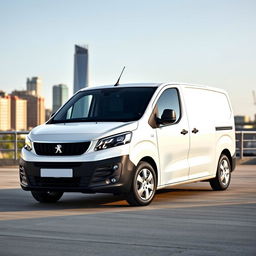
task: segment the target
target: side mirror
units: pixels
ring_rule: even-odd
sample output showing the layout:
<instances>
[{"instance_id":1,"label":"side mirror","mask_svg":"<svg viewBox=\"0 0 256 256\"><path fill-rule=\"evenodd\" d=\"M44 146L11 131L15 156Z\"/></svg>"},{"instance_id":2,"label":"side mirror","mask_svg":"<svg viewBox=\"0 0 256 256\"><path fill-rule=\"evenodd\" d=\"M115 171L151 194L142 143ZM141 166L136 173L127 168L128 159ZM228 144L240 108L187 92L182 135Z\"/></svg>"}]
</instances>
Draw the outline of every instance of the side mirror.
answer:
<instances>
[{"instance_id":1,"label":"side mirror","mask_svg":"<svg viewBox=\"0 0 256 256\"><path fill-rule=\"evenodd\" d=\"M164 109L164 110L160 119L158 117L157 122L159 124L170 124L175 122L176 120L176 112L172 109Z\"/></svg>"}]
</instances>

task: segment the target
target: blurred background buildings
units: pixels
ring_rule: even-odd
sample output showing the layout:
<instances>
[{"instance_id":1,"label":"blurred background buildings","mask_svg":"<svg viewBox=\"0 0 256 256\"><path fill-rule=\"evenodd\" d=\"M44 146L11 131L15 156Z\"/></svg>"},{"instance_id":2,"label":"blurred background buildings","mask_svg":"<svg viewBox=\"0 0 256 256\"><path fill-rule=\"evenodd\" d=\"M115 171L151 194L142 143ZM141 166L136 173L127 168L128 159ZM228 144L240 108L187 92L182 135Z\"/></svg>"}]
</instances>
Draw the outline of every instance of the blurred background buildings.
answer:
<instances>
[{"instance_id":1,"label":"blurred background buildings","mask_svg":"<svg viewBox=\"0 0 256 256\"><path fill-rule=\"evenodd\" d=\"M27 84L26 82L27 90L28 91L30 95L34 95L41 96L42 94L41 95L42 87L42 82L40 78L38 77L32 77L31 79L27 78Z\"/></svg>"},{"instance_id":2,"label":"blurred background buildings","mask_svg":"<svg viewBox=\"0 0 256 256\"><path fill-rule=\"evenodd\" d=\"M27 78L27 90L15 90L9 95L2 91L0 94L0 130L4 131L13 130L25 130L30 129L45 122L45 109L44 98L41 94L42 83L40 77L32 77L31 79Z\"/></svg>"},{"instance_id":3,"label":"blurred background buildings","mask_svg":"<svg viewBox=\"0 0 256 256\"><path fill-rule=\"evenodd\" d=\"M11 131L9 130L24 131L29 130L38 125L42 124L50 118L51 114L57 111L69 98L69 89L67 85L61 83L53 86L52 89L52 109L45 109L45 99L42 94L43 85L41 77L34 76L26 79L26 90L15 90L8 94L3 91L0 91L0 131ZM83 88L88 86L88 46L83 46L75 45L74 60L74 78L73 91L74 93ZM235 116L236 131L249 130L256 130L256 113L253 120L250 116L240 115ZM253 103L255 106L255 113L256 111L256 98L254 90L253 93Z\"/></svg>"},{"instance_id":4,"label":"blurred background buildings","mask_svg":"<svg viewBox=\"0 0 256 256\"><path fill-rule=\"evenodd\" d=\"M0 131L9 131L13 130L20 131L24 131L29 130L38 125L42 124L50 118L51 114L57 111L69 98L69 90L67 85L61 83L52 87L52 109L45 109L45 99L42 94L43 83L40 77L35 76L26 79L26 90L15 90L8 94L3 91L0 91ZM75 45L74 62L74 86L73 91L74 93L83 88L88 86L88 46L83 46Z\"/></svg>"},{"instance_id":5,"label":"blurred background buildings","mask_svg":"<svg viewBox=\"0 0 256 256\"><path fill-rule=\"evenodd\" d=\"M53 86L52 95L52 103L53 103L52 107L52 111L53 113L57 111L68 99L68 89L67 85L63 84L58 84L60 85L55 85Z\"/></svg>"},{"instance_id":6,"label":"blurred background buildings","mask_svg":"<svg viewBox=\"0 0 256 256\"><path fill-rule=\"evenodd\" d=\"M75 45L74 64L74 84L73 93L75 93L79 90L83 88L88 86L88 48L87 46L83 46Z\"/></svg>"},{"instance_id":7,"label":"blurred background buildings","mask_svg":"<svg viewBox=\"0 0 256 256\"><path fill-rule=\"evenodd\" d=\"M17 99L22 99L26 101L26 105L23 105L24 109L26 106L26 120L24 117L23 122L23 128L22 130L30 129L45 122L45 100L43 96L41 94L42 82L40 78L38 77L32 77L31 79L27 78L27 90L14 90L11 94L11 96L16 96ZM11 129L15 130L14 126L11 126ZM14 114L16 113L12 111L13 115Z\"/></svg>"}]
</instances>

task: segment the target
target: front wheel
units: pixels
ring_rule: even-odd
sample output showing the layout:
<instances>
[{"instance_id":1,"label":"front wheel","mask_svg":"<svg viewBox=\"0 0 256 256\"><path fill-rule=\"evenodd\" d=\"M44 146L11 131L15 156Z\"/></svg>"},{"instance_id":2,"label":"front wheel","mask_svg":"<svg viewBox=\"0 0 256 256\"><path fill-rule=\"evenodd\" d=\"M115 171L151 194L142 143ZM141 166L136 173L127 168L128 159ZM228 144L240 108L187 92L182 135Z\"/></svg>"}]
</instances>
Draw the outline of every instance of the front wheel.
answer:
<instances>
[{"instance_id":1,"label":"front wheel","mask_svg":"<svg viewBox=\"0 0 256 256\"><path fill-rule=\"evenodd\" d=\"M64 192L60 192L42 191L31 191L32 196L39 202L44 203L54 203L56 202L62 197L63 193Z\"/></svg>"},{"instance_id":2,"label":"front wheel","mask_svg":"<svg viewBox=\"0 0 256 256\"><path fill-rule=\"evenodd\" d=\"M230 183L231 179L231 166L229 158L225 155L221 155L220 159L219 160L217 170L216 177L210 180L210 184L213 190L226 190L228 187Z\"/></svg>"},{"instance_id":3,"label":"front wheel","mask_svg":"<svg viewBox=\"0 0 256 256\"><path fill-rule=\"evenodd\" d=\"M156 175L154 170L150 164L146 162L141 161L138 165L135 174L133 178L131 189L126 199L129 204L133 206L145 206L151 203L155 194L156 190Z\"/></svg>"}]
</instances>

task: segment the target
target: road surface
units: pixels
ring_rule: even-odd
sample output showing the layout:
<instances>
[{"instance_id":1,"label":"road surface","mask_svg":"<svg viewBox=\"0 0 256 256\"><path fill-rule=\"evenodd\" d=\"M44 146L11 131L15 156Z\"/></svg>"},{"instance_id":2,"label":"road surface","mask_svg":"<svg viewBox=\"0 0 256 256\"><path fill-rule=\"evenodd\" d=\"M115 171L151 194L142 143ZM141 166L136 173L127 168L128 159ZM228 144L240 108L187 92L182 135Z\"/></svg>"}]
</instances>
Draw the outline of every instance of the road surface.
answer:
<instances>
[{"instance_id":1,"label":"road surface","mask_svg":"<svg viewBox=\"0 0 256 256\"><path fill-rule=\"evenodd\" d=\"M57 204L41 204L36 202L29 193L21 190L18 181L18 168L0 168L0 256L14 256L18 255L35 256L59 255L64 256L87 255L91 256L98 255L110 256L115 255L123 256L142 255L156 256L167 255L179 256L236 255L256 255L256 165L239 165L233 174L230 188L226 191L212 191L208 183L204 182L174 187L159 191L151 205L146 207L129 207L122 197L103 194L88 195L86 194L66 193Z\"/></svg>"}]
</instances>

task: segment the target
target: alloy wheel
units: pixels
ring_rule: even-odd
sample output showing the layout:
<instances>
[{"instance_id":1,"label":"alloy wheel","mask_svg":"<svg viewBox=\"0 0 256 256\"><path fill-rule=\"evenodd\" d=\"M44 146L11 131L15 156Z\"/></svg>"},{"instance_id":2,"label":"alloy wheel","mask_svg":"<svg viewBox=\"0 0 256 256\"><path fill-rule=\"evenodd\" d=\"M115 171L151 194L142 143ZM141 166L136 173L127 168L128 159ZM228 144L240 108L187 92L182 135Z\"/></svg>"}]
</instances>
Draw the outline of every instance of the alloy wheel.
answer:
<instances>
[{"instance_id":1,"label":"alloy wheel","mask_svg":"<svg viewBox=\"0 0 256 256\"><path fill-rule=\"evenodd\" d=\"M149 200L152 196L154 193L154 185L155 187L154 181L154 177L151 171L152 170L150 170L146 168L142 168L138 174L137 179L137 192L139 196L142 200Z\"/></svg>"}]
</instances>

